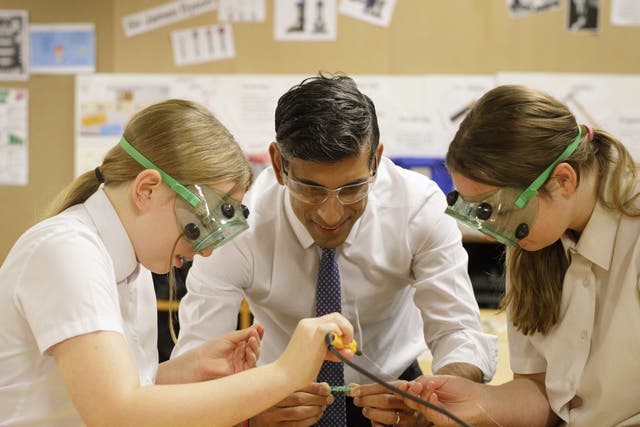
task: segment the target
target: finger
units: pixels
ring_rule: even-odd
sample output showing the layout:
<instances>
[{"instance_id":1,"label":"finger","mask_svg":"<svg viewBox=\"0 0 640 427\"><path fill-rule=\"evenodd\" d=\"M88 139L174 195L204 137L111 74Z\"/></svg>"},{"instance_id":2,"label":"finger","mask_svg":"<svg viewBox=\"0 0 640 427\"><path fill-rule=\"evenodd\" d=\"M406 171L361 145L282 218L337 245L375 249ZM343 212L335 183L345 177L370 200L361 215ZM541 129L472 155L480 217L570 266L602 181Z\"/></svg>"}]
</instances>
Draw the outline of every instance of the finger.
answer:
<instances>
[{"instance_id":1,"label":"finger","mask_svg":"<svg viewBox=\"0 0 640 427\"><path fill-rule=\"evenodd\" d=\"M260 342L258 338L252 336L247 340L247 344L250 349L254 354L259 355L260 347Z\"/></svg>"},{"instance_id":2,"label":"finger","mask_svg":"<svg viewBox=\"0 0 640 427\"><path fill-rule=\"evenodd\" d=\"M353 339L353 328L350 322L343 316L339 313L335 312L322 316L321 319L325 322L322 328L323 332L323 336L330 332L336 334L341 337L344 343L349 344Z\"/></svg>"},{"instance_id":3,"label":"finger","mask_svg":"<svg viewBox=\"0 0 640 427\"><path fill-rule=\"evenodd\" d=\"M244 361L244 365L245 369L247 369L252 368L256 366L258 357L254 351L249 347L251 346L246 346L245 350Z\"/></svg>"},{"instance_id":4,"label":"finger","mask_svg":"<svg viewBox=\"0 0 640 427\"><path fill-rule=\"evenodd\" d=\"M238 373L244 369L244 365L245 359L244 359L246 347L246 343L243 341L238 344L234 350L233 359L234 372Z\"/></svg>"},{"instance_id":5,"label":"finger","mask_svg":"<svg viewBox=\"0 0 640 427\"><path fill-rule=\"evenodd\" d=\"M261 333L259 329L260 327L263 333L264 328L259 325L252 325L252 326L239 330L233 331L227 334L226 333L226 338L230 341L237 344L239 342L248 340L250 337L254 337L257 339L261 339Z\"/></svg>"},{"instance_id":6,"label":"finger","mask_svg":"<svg viewBox=\"0 0 640 427\"><path fill-rule=\"evenodd\" d=\"M363 397L372 395L376 395L387 394L392 395L388 388L380 384L376 383L361 385L353 389L350 394L353 397ZM400 380L388 382L392 385L402 390L406 390L407 381Z\"/></svg>"},{"instance_id":7,"label":"finger","mask_svg":"<svg viewBox=\"0 0 640 427\"><path fill-rule=\"evenodd\" d=\"M286 427L297 425L309 426L319 419L324 412L325 406L308 405L310 406L280 407L273 407L263 413L262 418L269 421L266 425L272 425L286 423Z\"/></svg>"},{"instance_id":8,"label":"finger","mask_svg":"<svg viewBox=\"0 0 640 427\"><path fill-rule=\"evenodd\" d=\"M325 406L334 400L331 394L325 395L314 394L305 392L295 392L288 396L277 404L276 406L281 408L288 407L311 406Z\"/></svg>"},{"instance_id":9,"label":"finger","mask_svg":"<svg viewBox=\"0 0 640 427\"><path fill-rule=\"evenodd\" d=\"M356 397L365 396L373 394L377 394L385 392L387 389L383 386L377 383L373 383L371 384L367 384L361 385L351 390L350 395L352 397Z\"/></svg>"},{"instance_id":10,"label":"finger","mask_svg":"<svg viewBox=\"0 0 640 427\"><path fill-rule=\"evenodd\" d=\"M354 404L361 407L373 407L381 409L407 409L406 405L403 403L403 399L399 397L392 394L378 394L374 395L370 395L358 398L354 398Z\"/></svg>"},{"instance_id":11,"label":"finger","mask_svg":"<svg viewBox=\"0 0 640 427\"><path fill-rule=\"evenodd\" d=\"M262 339L264 334L264 330L265 330L263 325L255 323L253 326L254 326L257 332L260 339Z\"/></svg>"},{"instance_id":12,"label":"finger","mask_svg":"<svg viewBox=\"0 0 640 427\"><path fill-rule=\"evenodd\" d=\"M260 352L260 348L259 344L255 338L251 337L246 343L245 352L245 359L246 359L245 363L253 367L257 362Z\"/></svg>"},{"instance_id":13,"label":"finger","mask_svg":"<svg viewBox=\"0 0 640 427\"><path fill-rule=\"evenodd\" d=\"M373 422L385 425L406 425L415 423L415 417L413 411L384 410L373 408L363 408L363 415Z\"/></svg>"}]
</instances>

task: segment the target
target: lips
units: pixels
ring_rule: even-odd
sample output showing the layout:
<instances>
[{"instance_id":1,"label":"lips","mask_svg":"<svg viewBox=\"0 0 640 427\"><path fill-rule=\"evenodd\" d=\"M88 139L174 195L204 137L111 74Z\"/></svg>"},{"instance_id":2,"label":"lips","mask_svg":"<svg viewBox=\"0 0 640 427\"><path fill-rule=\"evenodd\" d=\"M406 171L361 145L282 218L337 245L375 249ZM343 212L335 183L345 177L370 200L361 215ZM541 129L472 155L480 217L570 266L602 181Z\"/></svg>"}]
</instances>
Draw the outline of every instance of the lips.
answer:
<instances>
[{"instance_id":1,"label":"lips","mask_svg":"<svg viewBox=\"0 0 640 427\"><path fill-rule=\"evenodd\" d=\"M177 268L181 268L183 265L184 260L182 256L177 255L176 257L175 255L174 266Z\"/></svg>"}]
</instances>

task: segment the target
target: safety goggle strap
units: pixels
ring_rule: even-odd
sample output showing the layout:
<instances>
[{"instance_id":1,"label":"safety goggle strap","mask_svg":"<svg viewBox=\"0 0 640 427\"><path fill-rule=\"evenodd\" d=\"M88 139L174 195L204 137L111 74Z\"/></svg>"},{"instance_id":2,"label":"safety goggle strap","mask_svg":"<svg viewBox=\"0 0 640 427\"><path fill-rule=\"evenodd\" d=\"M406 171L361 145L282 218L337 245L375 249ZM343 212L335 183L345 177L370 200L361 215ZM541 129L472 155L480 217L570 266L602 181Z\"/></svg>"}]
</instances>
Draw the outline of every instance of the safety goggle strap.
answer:
<instances>
[{"instance_id":1,"label":"safety goggle strap","mask_svg":"<svg viewBox=\"0 0 640 427\"><path fill-rule=\"evenodd\" d=\"M538 193L539 188L546 182L557 164L571 155L578 146L581 139L582 130L580 125L578 125L578 134L574 140L539 176L518 196L514 203L519 208L523 208L526 203L534 196Z\"/></svg>"},{"instance_id":2,"label":"safety goggle strap","mask_svg":"<svg viewBox=\"0 0 640 427\"><path fill-rule=\"evenodd\" d=\"M175 192L183 198L193 207L195 207L201 203L201 199L176 180L154 164L127 141L122 134L119 144L131 157L144 167L148 169L152 169L158 171L161 175L164 182Z\"/></svg>"}]
</instances>

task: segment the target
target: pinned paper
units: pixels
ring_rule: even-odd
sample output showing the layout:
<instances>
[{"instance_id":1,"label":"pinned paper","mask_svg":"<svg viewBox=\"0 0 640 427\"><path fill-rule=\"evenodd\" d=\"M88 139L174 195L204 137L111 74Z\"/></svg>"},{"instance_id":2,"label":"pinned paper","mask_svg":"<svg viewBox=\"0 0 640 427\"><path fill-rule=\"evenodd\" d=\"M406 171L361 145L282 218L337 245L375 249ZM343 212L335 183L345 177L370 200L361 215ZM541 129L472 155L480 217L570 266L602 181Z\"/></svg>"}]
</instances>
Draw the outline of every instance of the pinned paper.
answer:
<instances>
[{"instance_id":1,"label":"pinned paper","mask_svg":"<svg viewBox=\"0 0 640 427\"><path fill-rule=\"evenodd\" d=\"M274 36L276 40L283 41L334 41L337 37L337 31L336 0L276 0L275 5L274 28Z\"/></svg>"},{"instance_id":2,"label":"pinned paper","mask_svg":"<svg viewBox=\"0 0 640 427\"><path fill-rule=\"evenodd\" d=\"M18 185L23 186L28 184L28 91L24 88L0 88L0 185Z\"/></svg>"},{"instance_id":3,"label":"pinned paper","mask_svg":"<svg viewBox=\"0 0 640 427\"><path fill-rule=\"evenodd\" d=\"M23 10L0 10L0 80L26 80L28 77L28 19L27 11Z\"/></svg>"},{"instance_id":4,"label":"pinned paper","mask_svg":"<svg viewBox=\"0 0 640 427\"><path fill-rule=\"evenodd\" d=\"M515 18L545 11L552 9L559 8L560 4L560 0L506 0L510 18Z\"/></svg>"},{"instance_id":5,"label":"pinned paper","mask_svg":"<svg viewBox=\"0 0 640 427\"><path fill-rule=\"evenodd\" d=\"M235 57L235 52L232 28L230 24L224 24L220 25L204 26L180 30L173 31L171 35L173 47L174 61L176 65L181 66L232 58Z\"/></svg>"},{"instance_id":6,"label":"pinned paper","mask_svg":"<svg viewBox=\"0 0 640 427\"><path fill-rule=\"evenodd\" d=\"M395 0L341 0L340 7L340 13L366 22L385 27L389 26L395 5Z\"/></svg>"},{"instance_id":7,"label":"pinned paper","mask_svg":"<svg viewBox=\"0 0 640 427\"><path fill-rule=\"evenodd\" d=\"M265 0L219 0L218 9L218 19L222 22L260 22L265 21L266 9Z\"/></svg>"},{"instance_id":8,"label":"pinned paper","mask_svg":"<svg viewBox=\"0 0 640 427\"><path fill-rule=\"evenodd\" d=\"M89 72L95 72L95 26L91 23L85 24L53 24L49 25L39 24L30 26L30 68L32 74L55 74Z\"/></svg>"},{"instance_id":9,"label":"pinned paper","mask_svg":"<svg viewBox=\"0 0 640 427\"><path fill-rule=\"evenodd\" d=\"M133 36L177 22L198 15L215 10L216 6L215 0L182 0L168 3L133 14L125 16L122 21L124 32L127 37Z\"/></svg>"}]
</instances>

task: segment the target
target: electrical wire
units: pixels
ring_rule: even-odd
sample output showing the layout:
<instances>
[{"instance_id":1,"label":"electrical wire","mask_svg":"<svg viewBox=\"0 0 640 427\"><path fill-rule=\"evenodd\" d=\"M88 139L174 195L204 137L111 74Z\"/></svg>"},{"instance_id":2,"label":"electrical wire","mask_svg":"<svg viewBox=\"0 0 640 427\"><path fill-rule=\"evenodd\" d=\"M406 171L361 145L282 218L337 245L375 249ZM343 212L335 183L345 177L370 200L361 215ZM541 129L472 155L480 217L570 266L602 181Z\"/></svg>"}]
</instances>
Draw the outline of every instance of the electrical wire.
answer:
<instances>
[{"instance_id":1,"label":"electrical wire","mask_svg":"<svg viewBox=\"0 0 640 427\"><path fill-rule=\"evenodd\" d=\"M386 381L342 356L333 344L334 336L332 333L328 333L325 338L326 345L331 352L343 362L352 368L378 383L395 393L400 395L432 410L439 412L456 422L463 427L472 427L472 426L445 409L437 406L418 397L410 394L390 384Z\"/></svg>"}]
</instances>

